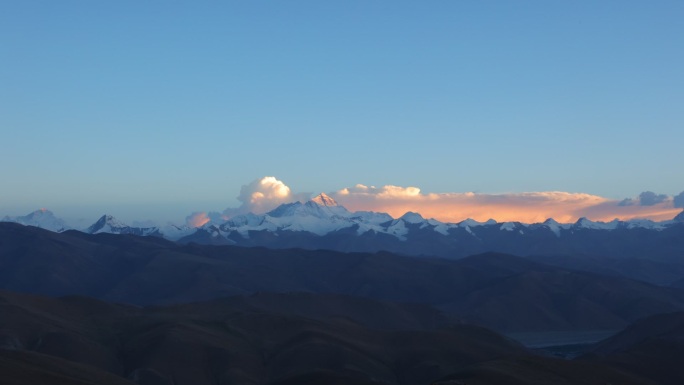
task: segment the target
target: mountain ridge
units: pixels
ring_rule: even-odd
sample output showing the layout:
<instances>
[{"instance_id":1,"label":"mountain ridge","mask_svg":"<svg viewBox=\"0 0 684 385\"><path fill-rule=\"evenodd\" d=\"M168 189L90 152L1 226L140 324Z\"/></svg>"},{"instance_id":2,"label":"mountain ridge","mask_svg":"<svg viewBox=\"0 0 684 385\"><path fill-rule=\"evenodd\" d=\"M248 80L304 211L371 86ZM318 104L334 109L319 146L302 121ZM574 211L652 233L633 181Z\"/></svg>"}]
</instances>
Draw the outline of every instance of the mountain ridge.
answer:
<instances>
[{"instance_id":1,"label":"mountain ridge","mask_svg":"<svg viewBox=\"0 0 684 385\"><path fill-rule=\"evenodd\" d=\"M211 221L199 227L169 225L158 227L141 227L129 226L105 214L83 232L100 233L129 234L161 237L182 243L195 243L223 245L258 246L277 248L300 247L310 249L327 249L349 252L353 251L370 252L385 250L410 255L431 255L453 258L490 251L495 251L521 255L547 254L552 255L579 254L596 254L610 256L626 255L635 258L650 254L672 260L678 252L684 252L684 242L681 235L684 231L684 213L672 220L659 222L641 219L622 221L598 222L582 217L574 223L560 223L551 218L541 223L499 222L492 220L481 222L469 219L456 223L448 223L424 218L418 213L408 212L396 219L385 213L363 211L351 212L326 195L322 193L307 202L285 203L264 214L245 213L216 223ZM28 224L26 219L7 217L2 220ZM53 231L63 231L67 229L44 226ZM670 244L670 249L664 250L663 242ZM612 248L602 243L617 246Z\"/></svg>"},{"instance_id":2,"label":"mountain ridge","mask_svg":"<svg viewBox=\"0 0 684 385\"><path fill-rule=\"evenodd\" d=\"M684 291L617 277L609 277L551 266L520 257L498 253L489 253L456 260L409 257L386 252L372 253L344 253L325 250L275 249L190 244L182 245L161 238L102 233L90 234L74 231L59 233L12 223L0 223L0 289L51 296L84 295L118 303L141 305L156 305L202 301L227 296L266 292L288 293L303 292L363 297L377 300L430 305L464 320L488 326L496 330L511 332L537 330L616 330L637 319L654 313L684 310Z\"/></svg>"}]
</instances>

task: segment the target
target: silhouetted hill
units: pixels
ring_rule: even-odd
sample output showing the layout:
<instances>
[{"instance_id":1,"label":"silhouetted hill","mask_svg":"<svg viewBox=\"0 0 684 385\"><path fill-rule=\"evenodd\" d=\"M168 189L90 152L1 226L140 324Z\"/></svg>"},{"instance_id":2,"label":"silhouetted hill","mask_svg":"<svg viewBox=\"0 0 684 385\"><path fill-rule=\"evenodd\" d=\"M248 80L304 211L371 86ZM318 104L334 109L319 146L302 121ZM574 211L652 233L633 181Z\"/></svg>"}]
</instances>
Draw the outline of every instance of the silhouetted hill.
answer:
<instances>
[{"instance_id":1,"label":"silhouetted hill","mask_svg":"<svg viewBox=\"0 0 684 385\"><path fill-rule=\"evenodd\" d=\"M2 292L0 296L0 327L4 348L30 356L32 362L37 354L89 366L131 379L150 378L140 383L206 384L223 383L288 383L304 377L342 381L348 379L358 382L374 380L386 384L404 384L427 383L464 365L512 354L526 354L521 347L490 331L474 326L444 324L445 328L397 330L397 322L391 321L387 329L382 321L398 315L404 324L416 323L413 312L395 305L342 297L322 297L280 294L272 298L261 296L168 307L143 308L115 305L77 297L52 299ZM362 313L373 305L389 311L372 321L378 328L368 329L355 320L356 315L369 320L374 316ZM316 304L328 301L327 308L316 314ZM298 310L291 311L288 306L292 297ZM301 312L313 314L315 318L293 315ZM250 303L258 304L255 310L246 310ZM270 307L282 308L285 312L271 311ZM417 318L426 316L416 311Z\"/></svg>"},{"instance_id":2,"label":"silhouetted hill","mask_svg":"<svg viewBox=\"0 0 684 385\"><path fill-rule=\"evenodd\" d=\"M507 277L530 271L549 272L563 270L540 262L533 261L529 259L508 254L490 252L486 253L469 256L458 260L458 264L462 266L466 266L489 276L496 278L500 278Z\"/></svg>"},{"instance_id":3,"label":"silhouetted hill","mask_svg":"<svg viewBox=\"0 0 684 385\"><path fill-rule=\"evenodd\" d=\"M0 348L0 382L4 385L128 385L134 385L136 382L129 381L121 377L97 368L48 355L25 350L11 350Z\"/></svg>"},{"instance_id":4,"label":"silhouetted hill","mask_svg":"<svg viewBox=\"0 0 684 385\"><path fill-rule=\"evenodd\" d=\"M450 304L441 304L440 309L457 314L469 321L501 331L592 330L620 329L647 314L653 314L676 311L684 306L684 296L680 290L669 289L623 278L599 276L594 274L557 269L557 270L530 270L497 280L486 286L474 290Z\"/></svg>"},{"instance_id":5,"label":"silhouetted hill","mask_svg":"<svg viewBox=\"0 0 684 385\"><path fill-rule=\"evenodd\" d=\"M115 305L80 297L54 299L0 291L0 328L3 342L0 348L0 378L3 384L128 384L127 379L140 385L287 384L427 384L449 376L467 379L468 384L488 383L493 374L504 380L498 384L533 383L541 378L550 383L583 384L606 383L637 384L648 383L638 377L598 365L535 357L515 343L488 330L471 325L447 324L440 328L424 321L423 309L339 296L320 296L308 294L268 294L176 306L142 308L133 306ZM396 316L404 321L383 327L383 320ZM371 306L386 309L375 314L363 314ZM372 329L362 326L369 318L377 327ZM407 325L415 325L423 329L397 330ZM327 307L316 312L320 303L327 303ZM297 315L304 313L314 317Z\"/></svg>"},{"instance_id":6,"label":"silhouetted hill","mask_svg":"<svg viewBox=\"0 0 684 385\"><path fill-rule=\"evenodd\" d=\"M415 303L403 303L381 302L364 298L333 294L293 293L257 293L252 295L223 298L208 302L204 302L178 306L194 312L196 307L201 312L210 312L212 309L204 309L218 303L231 309L252 312L272 312L305 318L325 320L330 319L344 320L357 323L371 329L386 330L434 330L459 321L444 314L431 306Z\"/></svg>"},{"instance_id":7,"label":"silhouetted hill","mask_svg":"<svg viewBox=\"0 0 684 385\"><path fill-rule=\"evenodd\" d=\"M602 363L643 376L655 379L659 384L672 385L684 383L684 323L684 312L673 313L657 315L640 320L631 325L624 331L598 344L593 350L593 354L584 357L584 359Z\"/></svg>"},{"instance_id":8,"label":"silhouetted hill","mask_svg":"<svg viewBox=\"0 0 684 385\"><path fill-rule=\"evenodd\" d=\"M581 361L566 361L544 357L527 355L498 360L487 361L463 368L452 374L432 383L432 385L577 385L597 385L616 384L624 385L651 384L655 385L657 382L622 370L597 363Z\"/></svg>"},{"instance_id":9,"label":"silhouetted hill","mask_svg":"<svg viewBox=\"0 0 684 385\"><path fill-rule=\"evenodd\" d=\"M567 269L591 272L603 275L628 278L663 286L673 285L684 276L684 260L664 262L656 260L647 259L648 255L643 256L643 258L620 258L591 255L542 255L540 256L525 256L530 260Z\"/></svg>"}]
</instances>

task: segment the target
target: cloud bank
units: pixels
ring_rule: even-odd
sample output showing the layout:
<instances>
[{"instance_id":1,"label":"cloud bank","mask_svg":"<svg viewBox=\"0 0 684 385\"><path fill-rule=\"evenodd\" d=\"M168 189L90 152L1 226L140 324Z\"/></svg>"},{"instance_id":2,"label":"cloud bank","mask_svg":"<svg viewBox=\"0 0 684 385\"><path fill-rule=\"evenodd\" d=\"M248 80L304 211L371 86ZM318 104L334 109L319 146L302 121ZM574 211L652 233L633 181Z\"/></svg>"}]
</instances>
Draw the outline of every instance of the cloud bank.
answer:
<instances>
[{"instance_id":1,"label":"cloud bank","mask_svg":"<svg viewBox=\"0 0 684 385\"><path fill-rule=\"evenodd\" d=\"M418 212L425 217L451 222L457 222L470 218L480 221L491 219L499 221L541 222L548 218L553 218L560 222L574 222L583 216L592 220L607 221L617 218L624 220L639 218L658 220L671 219L680 211L674 207L672 198L650 192L644 192L635 199L630 199L629 204L595 195L554 191L498 194L464 193L423 193L416 187L385 186L380 187L358 185L333 192L332 196L342 205L353 211L360 210L381 211L397 217L408 211Z\"/></svg>"},{"instance_id":2,"label":"cloud bank","mask_svg":"<svg viewBox=\"0 0 684 385\"><path fill-rule=\"evenodd\" d=\"M409 211L420 213L424 217L447 222L458 222L470 218L480 221L491 219L501 222L514 221L529 223L541 222L549 218L565 223L574 222L583 216L595 221L626 220L640 218L659 221L672 219L684 206L684 192L674 197L647 191L634 198L616 200L590 194L557 191L492 194L466 192L436 193L424 193L417 187L406 187L390 185L379 187L358 184L328 194L341 205L352 211L368 211L385 212L396 218ZM238 199L241 203L240 207L227 209L222 212L194 213L185 219L189 226L198 227L210 222L220 223L233 216L248 213L263 214L283 204L298 201L304 202L312 196L308 193L295 193L283 182L270 175L255 180L241 188Z\"/></svg>"}]
</instances>

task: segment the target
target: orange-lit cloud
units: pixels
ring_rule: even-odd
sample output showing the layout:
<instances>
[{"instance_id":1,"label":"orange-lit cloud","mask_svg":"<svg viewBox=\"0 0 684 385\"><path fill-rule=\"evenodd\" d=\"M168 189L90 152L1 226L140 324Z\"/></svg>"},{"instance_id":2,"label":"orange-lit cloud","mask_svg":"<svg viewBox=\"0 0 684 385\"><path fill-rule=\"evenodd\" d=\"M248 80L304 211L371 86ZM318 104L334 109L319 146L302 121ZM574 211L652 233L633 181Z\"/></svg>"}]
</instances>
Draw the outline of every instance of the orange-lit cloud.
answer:
<instances>
[{"instance_id":1,"label":"orange-lit cloud","mask_svg":"<svg viewBox=\"0 0 684 385\"><path fill-rule=\"evenodd\" d=\"M548 218L553 218L560 222L573 222L582 217L586 217L592 220L607 221L617 218L624 220L636 218L643 218L655 220L664 220L672 218L682 210L674 208L671 198L662 199L657 203L649 205L620 205L620 201L583 193L553 192L539 192L496 194L464 193L423 193L416 187L385 186L380 187L358 185L343 189L331 194L340 204L353 211L364 210L386 212L396 218L408 211L418 212L425 217L432 218L447 222L458 222L468 218L483 221L491 218L500 221L517 221L529 223L540 222Z\"/></svg>"},{"instance_id":2,"label":"orange-lit cloud","mask_svg":"<svg viewBox=\"0 0 684 385\"><path fill-rule=\"evenodd\" d=\"M210 221L211 220L206 212L195 212L186 218L186 224L190 227L196 228L204 225Z\"/></svg>"},{"instance_id":3,"label":"orange-lit cloud","mask_svg":"<svg viewBox=\"0 0 684 385\"><path fill-rule=\"evenodd\" d=\"M678 214L683 210L683 209L674 207L672 199L668 198L667 200L651 205L642 205L622 206L616 201L609 201L602 204L586 208L577 212L575 216L582 217L587 217L593 220L608 221L617 218L621 220L640 219L649 219L655 221L661 221L673 219Z\"/></svg>"}]
</instances>

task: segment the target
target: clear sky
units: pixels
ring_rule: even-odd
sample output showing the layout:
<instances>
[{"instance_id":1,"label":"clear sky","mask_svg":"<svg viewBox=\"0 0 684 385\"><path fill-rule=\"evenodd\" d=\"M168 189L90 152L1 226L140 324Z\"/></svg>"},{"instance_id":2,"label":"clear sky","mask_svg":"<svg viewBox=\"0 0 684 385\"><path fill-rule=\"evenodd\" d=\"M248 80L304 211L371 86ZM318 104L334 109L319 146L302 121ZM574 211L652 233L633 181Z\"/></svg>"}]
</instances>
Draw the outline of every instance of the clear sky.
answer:
<instances>
[{"instance_id":1,"label":"clear sky","mask_svg":"<svg viewBox=\"0 0 684 385\"><path fill-rule=\"evenodd\" d=\"M633 197L646 190L673 196L684 190L684 2L680 1L219 1L0 1L0 214L20 215L44 206L63 216L93 216L105 212L143 219L174 219L196 210L219 210L237 205L241 186L271 174L298 192L336 191L356 184L416 186L426 193L515 193L549 191L580 192L613 199Z\"/></svg>"}]
</instances>

